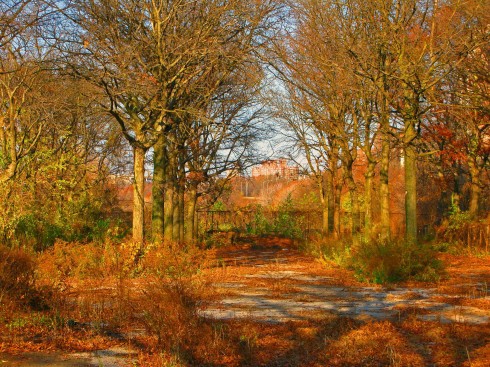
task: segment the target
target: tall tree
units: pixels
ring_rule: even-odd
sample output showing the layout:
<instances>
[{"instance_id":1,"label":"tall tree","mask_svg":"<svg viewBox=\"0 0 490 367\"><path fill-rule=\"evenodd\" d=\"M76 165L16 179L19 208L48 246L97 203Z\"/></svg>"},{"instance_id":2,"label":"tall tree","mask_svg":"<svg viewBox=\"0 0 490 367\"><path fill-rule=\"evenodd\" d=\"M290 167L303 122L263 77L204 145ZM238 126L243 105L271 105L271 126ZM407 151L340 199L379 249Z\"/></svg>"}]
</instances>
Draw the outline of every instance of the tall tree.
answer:
<instances>
[{"instance_id":1,"label":"tall tree","mask_svg":"<svg viewBox=\"0 0 490 367\"><path fill-rule=\"evenodd\" d=\"M388 173L391 146L394 136L403 150L406 194L405 200L406 238L409 243L417 240L417 166L420 132L428 117L428 113L438 104L433 97L436 86L453 72L455 68L478 43L463 36L469 31L456 14L465 6L458 1L410 0L376 1L336 0L319 2L314 0L305 0L291 3L293 18L290 34L285 37L286 45L282 51L276 52L291 72L281 72L281 75L309 94L309 98L319 100L323 107L313 106L321 117L330 120L325 127L329 132L334 132L343 146L344 167L348 173L351 162L348 152L354 153L353 144L362 147L371 163L368 171L373 172L373 165L380 161L381 238L389 238L389 206ZM380 158L372 154L378 138L381 144ZM351 190L355 190L352 180L347 176ZM361 141L355 137L359 132L363 134ZM348 100L349 91L355 91ZM375 130L377 137L371 135Z\"/></svg>"},{"instance_id":2,"label":"tall tree","mask_svg":"<svg viewBox=\"0 0 490 367\"><path fill-rule=\"evenodd\" d=\"M52 82L48 69L52 60L53 46L43 40L45 29L40 22L48 22L51 8L42 1L9 1L0 3L0 176L0 183L13 179L22 167L22 163L34 152L45 123L50 101L45 99L42 90Z\"/></svg>"},{"instance_id":3,"label":"tall tree","mask_svg":"<svg viewBox=\"0 0 490 367\"><path fill-rule=\"evenodd\" d=\"M172 239L171 226L172 198L178 183L174 176L178 153L178 126L189 120L186 115L194 113L193 106L188 104L188 96L197 95L212 96L214 90L222 83L223 77L243 63L257 43L257 31L265 26L265 20L275 8L273 1L260 2L231 0L227 1L153 0L86 0L77 3L71 16L79 32L76 50L82 63L72 64L77 73L97 86L105 96L100 105L119 122L122 132L133 147L135 160L135 191L133 235L138 242L144 239L143 211L144 157L146 150L159 140L157 157L162 156L161 150L165 150L166 160L163 168L161 159L155 159L154 174L157 182L165 182L166 205L163 228L161 223L154 226L154 236ZM163 209L161 200L156 200L154 208L154 218Z\"/></svg>"}]
</instances>

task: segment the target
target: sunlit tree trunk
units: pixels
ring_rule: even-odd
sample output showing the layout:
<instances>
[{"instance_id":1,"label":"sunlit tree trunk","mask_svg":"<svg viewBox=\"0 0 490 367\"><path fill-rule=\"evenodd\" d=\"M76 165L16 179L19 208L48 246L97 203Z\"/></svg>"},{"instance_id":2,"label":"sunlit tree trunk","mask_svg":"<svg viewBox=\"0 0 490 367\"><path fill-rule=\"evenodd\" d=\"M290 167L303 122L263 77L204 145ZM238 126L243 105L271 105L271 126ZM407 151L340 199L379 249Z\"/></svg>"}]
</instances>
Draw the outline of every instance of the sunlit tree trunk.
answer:
<instances>
[{"instance_id":1,"label":"sunlit tree trunk","mask_svg":"<svg viewBox=\"0 0 490 367\"><path fill-rule=\"evenodd\" d=\"M175 152L171 151L173 152L169 152L167 169L165 181L165 194L164 217L164 239L171 242L174 238L174 230L175 198L176 194L175 187L175 160L176 162Z\"/></svg>"},{"instance_id":2,"label":"sunlit tree trunk","mask_svg":"<svg viewBox=\"0 0 490 367\"><path fill-rule=\"evenodd\" d=\"M133 187L134 191L133 204L133 224L132 228L133 232L133 240L138 243L143 243L144 239L145 215L144 211L145 207L144 199L145 177L144 179L145 169L144 165L145 159L145 149L139 146L133 146L134 166L134 180Z\"/></svg>"},{"instance_id":3,"label":"sunlit tree trunk","mask_svg":"<svg viewBox=\"0 0 490 367\"><path fill-rule=\"evenodd\" d=\"M188 195L187 202L186 221L185 228L186 226L185 238L186 243L192 243L196 239L195 235L197 232L195 228L197 223L195 222L196 216L197 192L197 186L192 182L187 192L187 197Z\"/></svg>"},{"instance_id":4,"label":"sunlit tree trunk","mask_svg":"<svg viewBox=\"0 0 490 367\"><path fill-rule=\"evenodd\" d=\"M372 235L373 217L373 185L375 170L376 163L369 160L367 170L365 174L365 211L364 232L367 239L371 239Z\"/></svg>"},{"instance_id":5,"label":"sunlit tree trunk","mask_svg":"<svg viewBox=\"0 0 490 367\"><path fill-rule=\"evenodd\" d=\"M179 186L178 194L179 210L178 223L179 221L179 242L183 242L184 241L185 229L185 188L184 183L182 180Z\"/></svg>"},{"instance_id":6,"label":"sunlit tree trunk","mask_svg":"<svg viewBox=\"0 0 490 367\"><path fill-rule=\"evenodd\" d=\"M161 135L154 146L153 169L152 205L152 240L157 241L162 240L164 236L164 199L165 167L166 163L164 141L164 136Z\"/></svg>"},{"instance_id":7,"label":"sunlit tree trunk","mask_svg":"<svg viewBox=\"0 0 490 367\"><path fill-rule=\"evenodd\" d=\"M166 185L165 193L164 198L165 202L164 209L164 239L168 241L173 240L173 214L174 212L173 203L174 190L170 185Z\"/></svg>"},{"instance_id":8,"label":"sunlit tree trunk","mask_svg":"<svg viewBox=\"0 0 490 367\"><path fill-rule=\"evenodd\" d=\"M178 226L179 228L178 241L182 243L184 241L185 229L185 201L186 181L186 177L185 162L182 155L179 155L179 172L178 195Z\"/></svg>"},{"instance_id":9,"label":"sunlit tree trunk","mask_svg":"<svg viewBox=\"0 0 490 367\"><path fill-rule=\"evenodd\" d=\"M179 227L180 223L179 222L180 211L179 198L179 190L178 185L174 185L173 206L173 225L172 230L173 228L172 238L174 241L178 241L179 239L180 228ZM174 182L177 183L177 181Z\"/></svg>"},{"instance_id":10,"label":"sunlit tree trunk","mask_svg":"<svg viewBox=\"0 0 490 367\"><path fill-rule=\"evenodd\" d=\"M389 180L389 172L390 150L388 136L383 136L382 147L380 166L380 185L379 189L380 203L380 240L390 240L391 235L390 226L390 203Z\"/></svg>"},{"instance_id":11,"label":"sunlit tree trunk","mask_svg":"<svg viewBox=\"0 0 490 367\"><path fill-rule=\"evenodd\" d=\"M380 231L379 236L381 241L389 241L391 236L390 229L390 203L389 180L390 148L390 138L389 134L390 128L388 99L386 94L388 93L388 84L386 75L382 74L381 83L379 87L381 91L380 125L381 147L379 196L380 202ZM384 72L386 65L386 56L381 53L381 60L380 69Z\"/></svg>"},{"instance_id":12,"label":"sunlit tree trunk","mask_svg":"<svg viewBox=\"0 0 490 367\"><path fill-rule=\"evenodd\" d=\"M326 188L324 182L323 174L320 172L318 172L315 177L319 195L322 213L322 235L326 237L328 234L328 225L329 227L328 218L328 196Z\"/></svg>"},{"instance_id":13,"label":"sunlit tree trunk","mask_svg":"<svg viewBox=\"0 0 490 367\"><path fill-rule=\"evenodd\" d=\"M334 237L338 239L341 235L341 224L340 220L341 204L341 198L342 184L340 178L337 177L334 189Z\"/></svg>"},{"instance_id":14,"label":"sunlit tree trunk","mask_svg":"<svg viewBox=\"0 0 490 367\"><path fill-rule=\"evenodd\" d=\"M351 228L353 244L355 246L359 244L360 228L360 210L358 190L357 186L353 177L352 166L354 161L350 160L346 165L345 170L345 176L346 182L348 186L351 203Z\"/></svg>"},{"instance_id":15,"label":"sunlit tree trunk","mask_svg":"<svg viewBox=\"0 0 490 367\"><path fill-rule=\"evenodd\" d=\"M173 236L175 241L182 242L184 238L184 215L185 215L184 211L185 205L184 198L185 188L184 181L179 178L177 187L176 188L175 202L174 207L175 205L174 220L174 234Z\"/></svg>"},{"instance_id":16,"label":"sunlit tree trunk","mask_svg":"<svg viewBox=\"0 0 490 367\"><path fill-rule=\"evenodd\" d=\"M405 121L404 148L404 156L405 188L406 191L405 198L406 241L409 243L415 243L417 240L417 166L417 155L414 141L417 135L415 127L415 119L409 119Z\"/></svg>"},{"instance_id":17,"label":"sunlit tree trunk","mask_svg":"<svg viewBox=\"0 0 490 367\"><path fill-rule=\"evenodd\" d=\"M477 216L479 212L479 208L480 190L481 192L480 186L480 182L479 175L480 173L475 163L472 159L472 157L469 157L468 162L471 183L470 190L470 196L469 213L473 216Z\"/></svg>"},{"instance_id":18,"label":"sunlit tree trunk","mask_svg":"<svg viewBox=\"0 0 490 367\"><path fill-rule=\"evenodd\" d=\"M331 201L333 217L331 222L332 224L334 238L336 239L340 238L340 221L341 197L342 183L340 178L338 174L337 162L338 158L338 154L339 148L334 145L331 150L331 154L329 164L329 169L331 173L331 193L332 201Z\"/></svg>"},{"instance_id":19,"label":"sunlit tree trunk","mask_svg":"<svg viewBox=\"0 0 490 367\"><path fill-rule=\"evenodd\" d=\"M0 115L0 152L2 160L2 169L4 168L3 166L5 165L4 160L6 160L8 156L7 149L7 142L5 130L5 119L4 117Z\"/></svg>"},{"instance_id":20,"label":"sunlit tree trunk","mask_svg":"<svg viewBox=\"0 0 490 367\"><path fill-rule=\"evenodd\" d=\"M335 192L334 181L332 177L332 173L328 171L326 181L327 200L328 212L328 231L329 235L335 235L335 226L334 228L335 220Z\"/></svg>"}]
</instances>

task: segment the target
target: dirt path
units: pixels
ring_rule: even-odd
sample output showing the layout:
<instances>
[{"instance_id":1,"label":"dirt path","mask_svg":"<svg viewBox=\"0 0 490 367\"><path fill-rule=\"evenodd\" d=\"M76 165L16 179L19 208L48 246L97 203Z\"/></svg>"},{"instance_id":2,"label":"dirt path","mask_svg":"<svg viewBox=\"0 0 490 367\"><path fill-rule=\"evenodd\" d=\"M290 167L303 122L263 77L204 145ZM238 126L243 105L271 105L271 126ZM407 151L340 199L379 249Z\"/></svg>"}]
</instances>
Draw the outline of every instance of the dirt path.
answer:
<instances>
[{"instance_id":1,"label":"dirt path","mask_svg":"<svg viewBox=\"0 0 490 367\"><path fill-rule=\"evenodd\" d=\"M323 317L327 312L364 320L389 320L400 319L409 309L412 313L416 308L419 319L474 324L484 324L490 322L490 294L488 290L490 271L490 264L481 261L480 266L466 266L466 272L461 269L465 267L448 258L451 274L447 281L436 284L406 284L391 287L371 286L362 285L355 280L352 274L342 269L329 268L298 252L290 241L282 239L258 239L253 243L246 243L230 248L222 249L216 253L216 262L222 266L213 273L213 284L218 295L200 314L215 319L250 319L273 323L277 323L294 320L310 320ZM474 272L469 273L468 268Z\"/></svg>"}]
</instances>

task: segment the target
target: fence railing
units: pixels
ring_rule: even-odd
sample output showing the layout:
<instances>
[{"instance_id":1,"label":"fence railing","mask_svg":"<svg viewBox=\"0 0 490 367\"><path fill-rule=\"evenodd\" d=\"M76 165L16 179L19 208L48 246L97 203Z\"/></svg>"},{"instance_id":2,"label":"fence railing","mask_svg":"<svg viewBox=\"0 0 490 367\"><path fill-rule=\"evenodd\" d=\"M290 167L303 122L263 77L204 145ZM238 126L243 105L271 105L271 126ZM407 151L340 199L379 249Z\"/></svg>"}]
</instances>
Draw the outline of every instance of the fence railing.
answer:
<instances>
[{"instance_id":1,"label":"fence railing","mask_svg":"<svg viewBox=\"0 0 490 367\"><path fill-rule=\"evenodd\" d=\"M225 231L237 231L244 233L281 234L277 232L290 222L290 227L303 238L307 238L312 234L320 234L322 229L322 212L318 210L291 210L286 212L282 211L261 209L249 210L224 211L214 210L200 211L196 214L200 233ZM467 247L490 251L490 223L488 222L462 224L457 228L447 228L442 231L436 231L436 228L431 229L429 233L438 233L436 239L450 243L457 243ZM350 226L348 221L343 221L340 228L341 234L350 235ZM281 216L287 216L283 220L281 224ZM421 231L421 236L428 234ZM282 227L278 228L278 222ZM392 235L398 236L393 232Z\"/></svg>"},{"instance_id":2,"label":"fence railing","mask_svg":"<svg viewBox=\"0 0 490 367\"><path fill-rule=\"evenodd\" d=\"M448 228L440 235L441 239L449 243L458 243L469 248L476 248L485 250L487 253L490 249L490 223L466 223L454 228Z\"/></svg>"},{"instance_id":3,"label":"fence railing","mask_svg":"<svg viewBox=\"0 0 490 367\"><path fill-rule=\"evenodd\" d=\"M197 218L200 233L232 230L245 233L277 234L281 226L285 229L290 229L294 230L304 237L311 233L317 232L321 232L322 222L322 215L321 211L309 210L293 210L285 212L276 210L247 210L227 211L210 210L206 211L198 211Z\"/></svg>"}]
</instances>

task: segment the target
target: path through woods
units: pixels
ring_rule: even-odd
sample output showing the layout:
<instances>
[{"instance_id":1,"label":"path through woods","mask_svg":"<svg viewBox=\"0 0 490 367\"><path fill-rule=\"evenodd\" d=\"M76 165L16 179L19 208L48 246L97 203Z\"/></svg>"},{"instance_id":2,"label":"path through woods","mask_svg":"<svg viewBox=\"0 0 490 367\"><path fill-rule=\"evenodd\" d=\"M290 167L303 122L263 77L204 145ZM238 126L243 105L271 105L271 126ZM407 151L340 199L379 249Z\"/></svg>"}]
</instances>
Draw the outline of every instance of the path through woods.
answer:
<instances>
[{"instance_id":1,"label":"path through woods","mask_svg":"<svg viewBox=\"0 0 490 367\"><path fill-rule=\"evenodd\" d=\"M382 286L358 282L350 271L342 269L330 263L319 261L299 251L292 240L260 237L239 240L233 245L211 250L211 266L205 269L203 275L207 285L197 313L206 320L199 326L212 331L194 330L197 335L202 335L204 348L190 365L223 366L446 366L490 366L490 264L488 258L482 258L441 254L448 274L445 280L435 283L420 283L408 282L396 285ZM14 355L0 355L0 366L52 367L97 366L113 367L130 365L138 359L138 351L128 335L122 336L111 348L94 352L39 352Z\"/></svg>"},{"instance_id":2,"label":"path through woods","mask_svg":"<svg viewBox=\"0 0 490 367\"><path fill-rule=\"evenodd\" d=\"M223 268L214 272L217 279L213 284L220 296L218 300L201 313L206 316L217 319L248 318L258 321L275 323L288 321L311 320L322 317L327 313L356 318L360 320L399 320L408 308L414 313L416 308L419 318L425 320L438 320L442 322L460 322L472 324L484 324L490 322L490 315L487 302L490 301L490 293L487 288L490 283L490 263L473 259L473 264L465 264L454 259L448 270L451 278L437 284L409 283L398 286L392 285L385 287L374 285L367 285L357 282L351 273L340 268L325 265L299 252L291 240L258 238L253 242L243 243L232 248L227 247L217 251L216 257Z\"/></svg>"}]
</instances>

